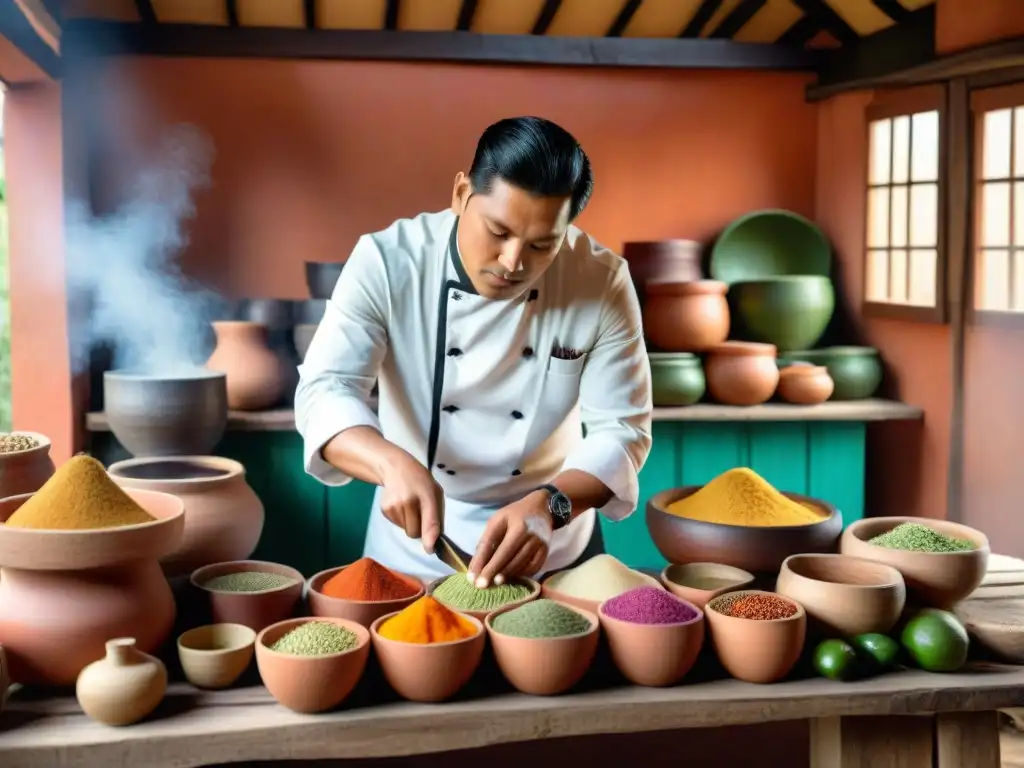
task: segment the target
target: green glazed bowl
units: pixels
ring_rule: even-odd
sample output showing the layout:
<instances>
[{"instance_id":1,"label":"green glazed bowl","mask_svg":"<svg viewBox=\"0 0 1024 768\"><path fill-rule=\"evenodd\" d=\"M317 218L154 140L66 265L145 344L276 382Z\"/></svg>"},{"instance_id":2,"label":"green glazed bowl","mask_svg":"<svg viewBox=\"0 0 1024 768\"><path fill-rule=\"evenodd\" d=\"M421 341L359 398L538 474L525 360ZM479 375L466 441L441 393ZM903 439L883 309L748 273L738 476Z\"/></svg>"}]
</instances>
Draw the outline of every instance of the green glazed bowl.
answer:
<instances>
[{"instance_id":1,"label":"green glazed bowl","mask_svg":"<svg viewBox=\"0 0 1024 768\"><path fill-rule=\"evenodd\" d=\"M754 340L774 344L781 351L807 349L818 341L832 317L835 307L835 297L833 285L828 277L816 275L782 276L763 280L738 282L731 285L729 295L733 310L740 324Z\"/></svg>"},{"instance_id":2,"label":"green glazed bowl","mask_svg":"<svg viewBox=\"0 0 1024 768\"><path fill-rule=\"evenodd\" d=\"M652 378L653 404L658 407L688 406L698 402L705 392L706 384L701 361L696 355L689 353L649 353Z\"/></svg>"},{"instance_id":3,"label":"green glazed bowl","mask_svg":"<svg viewBox=\"0 0 1024 768\"><path fill-rule=\"evenodd\" d=\"M755 280L784 275L829 275L831 265L831 247L823 232L811 221L793 212L777 209L752 212L732 222L719 237L713 247L710 259L710 272L714 279L730 283Z\"/></svg>"},{"instance_id":4,"label":"green glazed bowl","mask_svg":"<svg viewBox=\"0 0 1024 768\"><path fill-rule=\"evenodd\" d=\"M826 366L835 386L831 400L854 400L870 398L875 394L882 381L883 371L880 357L877 349L871 347L853 346L838 346L812 350L789 351L786 356L787 361L804 361Z\"/></svg>"}]
</instances>

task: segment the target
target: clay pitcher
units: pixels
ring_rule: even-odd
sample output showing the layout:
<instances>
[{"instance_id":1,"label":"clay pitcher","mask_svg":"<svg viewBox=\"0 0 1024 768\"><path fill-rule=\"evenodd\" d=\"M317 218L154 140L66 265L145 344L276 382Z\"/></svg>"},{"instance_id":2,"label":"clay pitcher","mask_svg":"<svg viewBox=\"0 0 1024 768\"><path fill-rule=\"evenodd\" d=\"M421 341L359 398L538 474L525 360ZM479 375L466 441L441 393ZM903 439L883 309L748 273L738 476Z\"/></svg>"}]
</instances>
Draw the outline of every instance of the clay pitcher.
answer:
<instances>
[{"instance_id":1,"label":"clay pitcher","mask_svg":"<svg viewBox=\"0 0 1024 768\"><path fill-rule=\"evenodd\" d=\"M54 474L55 466L49 454L51 445L50 440L41 433L18 431L16 434L34 438L40 445L26 450L0 454L0 499L37 491Z\"/></svg>"},{"instance_id":2,"label":"clay pitcher","mask_svg":"<svg viewBox=\"0 0 1024 768\"><path fill-rule=\"evenodd\" d=\"M118 638L106 642L106 656L83 669L76 681L76 696L82 708L88 716L104 724L114 726L130 725L146 717L160 704L166 693L168 677L164 664L156 658L136 649L134 638Z\"/></svg>"},{"instance_id":3,"label":"clay pitcher","mask_svg":"<svg viewBox=\"0 0 1024 768\"><path fill-rule=\"evenodd\" d=\"M284 361L272 351L268 343L268 328L264 324L247 321L217 321L212 324L217 340L215 349L205 367L226 373L227 396L229 409L251 411L269 409L278 403L284 395L290 373Z\"/></svg>"}]
</instances>

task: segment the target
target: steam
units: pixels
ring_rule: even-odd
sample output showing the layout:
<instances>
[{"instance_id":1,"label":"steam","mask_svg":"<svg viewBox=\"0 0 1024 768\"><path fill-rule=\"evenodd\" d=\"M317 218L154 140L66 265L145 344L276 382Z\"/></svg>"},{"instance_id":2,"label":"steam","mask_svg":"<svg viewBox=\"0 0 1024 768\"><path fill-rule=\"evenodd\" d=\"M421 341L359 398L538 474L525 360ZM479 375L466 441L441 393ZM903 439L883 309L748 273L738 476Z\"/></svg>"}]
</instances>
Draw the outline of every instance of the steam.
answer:
<instances>
[{"instance_id":1,"label":"steam","mask_svg":"<svg viewBox=\"0 0 1024 768\"><path fill-rule=\"evenodd\" d=\"M69 305L73 308L71 322L72 367L77 373L88 369L90 349L104 343L114 349L114 367L144 374L172 376L194 370L205 356L208 325L220 301L216 294L182 275L176 258L188 243L182 224L195 213L192 193L209 185L213 143L203 132L189 126L178 126L166 134L151 163L139 172L126 195L127 203L108 216L93 217L84 202L71 200L66 211L66 239Z\"/></svg>"}]
</instances>

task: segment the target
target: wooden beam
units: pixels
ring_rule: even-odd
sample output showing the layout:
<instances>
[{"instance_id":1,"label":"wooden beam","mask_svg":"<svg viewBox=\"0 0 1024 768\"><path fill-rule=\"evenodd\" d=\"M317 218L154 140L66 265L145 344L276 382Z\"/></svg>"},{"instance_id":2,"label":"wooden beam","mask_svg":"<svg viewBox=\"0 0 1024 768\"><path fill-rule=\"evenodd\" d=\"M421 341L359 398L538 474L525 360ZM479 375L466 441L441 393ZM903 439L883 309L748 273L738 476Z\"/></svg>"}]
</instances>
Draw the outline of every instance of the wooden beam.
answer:
<instances>
[{"instance_id":1,"label":"wooden beam","mask_svg":"<svg viewBox=\"0 0 1024 768\"><path fill-rule=\"evenodd\" d=\"M536 35L545 35L561 5L561 0L545 0L545 3L534 24L531 34Z\"/></svg>"},{"instance_id":2,"label":"wooden beam","mask_svg":"<svg viewBox=\"0 0 1024 768\"><path fill-rule=\"evenodd\" d=\"M742 0L738 6L712 31L709 37L731 39L747 24L754 15L766 5L767 0Z\"/></svg>"},{"instance_id":3,"label":"wooden beam","mask_svg":"<svg viewBox=\"0 0 1024 768\"><path fill-rule=\"evenodd\" d=\"M306 29L316 29L318 25L316 7L316 0L303 0L304 4L304 18Z\"/></svg>"},{"instance_id":4,"label":"wooden beam","mask_svg":"<svg viewBox=\"0 0 1024 768\"><path fill-rule=\"evenodd\" d=\"M808 17L815 20L821 28L830 32L843 46L852 45L861 41L861 36L824 0L792 0Z\"/></svg>"},{"instance_id":5,"label":"wooden beam","mask_svg":"<svg viewBox=\"0 0 1024 768\"><path fill-rule=\"evenodd\" d=\"M0 4L0 36L5 38L26 57L48 76L52 78L59 78L61 71L61 58L40 35L14 2Z\"/></svg>"},{"instance_id":6,"label":"wooden beam","mask_svg":"<svg viewBox=\"0 0 1024 768\"><path fill-rule=\"evenodd\" d=\"M400 0L387 0L385 13L384 26L385 30L397 30L398 24L400 9Z\"/></svg>"},{"instance_id":7,"label":"wooden beam","mask_svg":"<svg viewBox=\"0 0 1024 768\"><path fill-rule=\"evenodd\" d=\"M152 24L156 24L158 21L154 10L152 6L151 0L135 0L135 2L139 16L143 23Z\"/></svg>"},{"instance_id":8,"label":"wooden beam","mask_svg":"<svg viewBox=\"0 0 1024 768\"><path fill-rule=\"evenodd\" d=\"M899 0L872 0L873 5L875 6L895 22L898 24L907 21L913 13L900 3Z\"/></svg>"},{"instance_id":9,"label":"wooden beam","mask_svg":"<svg viewBox=\"0 0 1024 768\"><path fill-rule=\"evenodd\" d=\"M225 0L226 8L226 14L229 27L239 27L239 22L237 4L237 0Z\"/></svg>"},{"instance_id":10,"label":"wooden beam","mask_svg":"<svg viewBox=\"0 0 1024 768\"><path fill-rule=\"evenodd\" d=\"M636 12L644 0L626 0L618 15L605 35L611 37L620 37L625 30Z\"/></svg>"},{"instance_id":11,"label":"wooden beam","mask_svg":"<svg viewBox=\"0 0 1024 768\"><path fill-rule=\"evenodd\" d=\"M460 31L470 31L473 20L478 4L478 0L463 0L460 9L457 21L456 29Z\"/></svg>"},{"instance_id":12,"label":"wooden beam","mask_svg":"<svg viewBox=\"0 0 1024 768\"><path fill-rule=\"evenodd\" d=\"M775 44L796 47L802 49L821 30L815 20L805 15L797 21L775 41Z\"/></svg>"},{"instance_id":13,"label":"wooden beam","mask_svg":"<svg viewBox=\"0 0 1024 768\"><path fill-rule=\"evenodd\" d=\"M697 10L685 28L680 32L679 37L684 38L694 38L699 36L704 27L710 20L721 5L723 0L703 0L702 4Z\"/></svg>"}]
</instances>

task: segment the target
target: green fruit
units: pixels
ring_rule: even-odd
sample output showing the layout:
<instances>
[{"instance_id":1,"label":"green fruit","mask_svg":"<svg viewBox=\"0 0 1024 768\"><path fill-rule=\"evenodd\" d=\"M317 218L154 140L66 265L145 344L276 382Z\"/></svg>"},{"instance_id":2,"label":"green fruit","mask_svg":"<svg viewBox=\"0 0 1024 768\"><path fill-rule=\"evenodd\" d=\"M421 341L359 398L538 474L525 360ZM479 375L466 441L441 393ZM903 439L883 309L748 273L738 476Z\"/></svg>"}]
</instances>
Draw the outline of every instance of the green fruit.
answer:
<instances>
[{"instance_id":1,"label":"green fruit","mask_svg":"<svg viewBox=\"0 0 1024 768\"><path fill-rule=\"evenodd\" d=\"M892 666L896 663L900 649L899 644L893 639L885 635L877 633L866 633L853 638L853 645L864 654L874 660L877 665L884 668Z\"/></svg>"},{"instance_id":2,"label":"green fruit","mask_svg":"<svg viewBox=\"0 0 1024 768\"><path fill-rule=\"evenodd\" d=\"M966 661L969 647L969 638L966 629L952 613L936 609L925 609L912 618L905 626L901 636L902 643L915 663L924 670L936 672L952 672L961 668Z\"/></svg>"},{"instance_id":3,"label":"green fruit","mask_svg":"<svg viewBox=\"0 0 1024 768\"><path fill-rule=\"evenodd\" d=\"M834 680L849 680L856 676L859 670L857 651L848 642L838 639L823 640L815 650L813 661L815 669L821 676Z\"/></svg>"}]
</instances>

